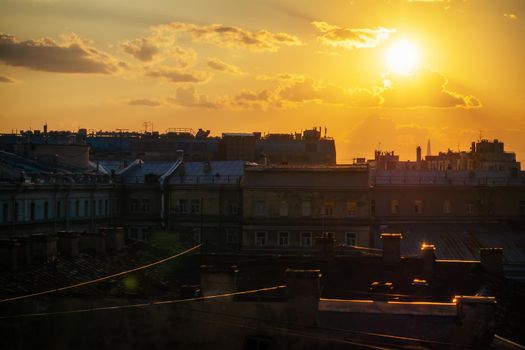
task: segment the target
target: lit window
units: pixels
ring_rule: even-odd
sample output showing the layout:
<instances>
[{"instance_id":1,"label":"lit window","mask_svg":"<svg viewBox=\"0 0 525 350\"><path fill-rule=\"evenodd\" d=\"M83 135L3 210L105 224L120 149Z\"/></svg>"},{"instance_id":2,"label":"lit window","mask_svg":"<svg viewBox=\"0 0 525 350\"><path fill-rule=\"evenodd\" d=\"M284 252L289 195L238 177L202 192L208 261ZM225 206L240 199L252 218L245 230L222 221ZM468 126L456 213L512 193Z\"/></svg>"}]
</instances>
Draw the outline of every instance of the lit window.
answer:
<instances>
[{"instance_id":1,"label":"lit window","mask_svg":"<svg viewBox=\"0 0 525 350\"><path fill-rule=\"evenodd\" d=\"M267 233L263 231L257 231L259 232L255 232L255 245L258 246L266 246L267 242Z\"/></svg>"},{"instance_id":2,"label":"lit window","mask_svg":"<svg viewBox=\"0 0 525 350\"><path fill-rule=\"evenodd\" d=\"M351 201L347 202L347 215L350 217L356 217L357 215L357 203L354 201Z\"/></svg>"},{"instance_id":3,"label":"lit window","mask_svg":"<svg viewBox=\"0 0 525 350\"><path fill-rule=\"evenodd\" d=\"M312 233L310 232L301 232L301 239L300 243L302 247L311 247L312 245Z\"/></svg>"},{"instance_id":4,"label":"lit window","mask_svg":"<svg viewBox=\"0 0 525 350\"><path fill-rule=\"evenodd\" d=\"M357 244L357 233L353 232L346 232L345 235L345 244L351 246L356 246Z\"/></svg>"},{"instance_id":5,"label":"lit window","mask_svg":"<svg viewBox=\"0 0 525 350\"><path fill-rule=\"evenodd\" d=\"M334 205L333 202L325 202L323 208L323 212L324 216L329 216L329 217L333 216Z\"/></svg>"},{"instance_id":6,"label":"lit window","mask_svg":"<svg viewBox=\"0 0 525 350\"><path fill-rule=\"evenodd\" d=\"M287 232L279 232L278 235L278 242L279 246L288 246L289 244L289 233Z\"/></svg>"},{"instance_id":7,"label":"lit window","mask_svg":"<svg viewBox=\"0 0 525 350\"><path fill-rule=\"evenodd\" d=\"M397 200L391 200L390 203L391 214L398 214L399 212L399 201Z\"/></svg>"}]
</instances>

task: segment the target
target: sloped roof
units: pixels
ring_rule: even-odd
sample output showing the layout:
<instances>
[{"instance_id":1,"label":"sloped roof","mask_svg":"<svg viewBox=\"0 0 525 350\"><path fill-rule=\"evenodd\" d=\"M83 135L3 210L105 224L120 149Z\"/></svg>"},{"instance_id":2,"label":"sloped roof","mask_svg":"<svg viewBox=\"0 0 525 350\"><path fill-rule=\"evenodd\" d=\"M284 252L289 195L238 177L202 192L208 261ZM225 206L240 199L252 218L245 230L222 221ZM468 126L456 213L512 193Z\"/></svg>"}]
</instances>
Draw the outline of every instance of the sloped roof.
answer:
<instances>
[{"instance_id":1,"label":"sloped roof","mask_svg":"<svg viewBox=\"0 0 525 350\"><path fill-rule=\"evenodd\" d=\"M145 175L152 174L162 176L172 168L177 161L143 161L139 160L132 164L127 168L122 170L121 175L125 183L144 183Z\"/></svg>"},{"instance_id":2,"label":"sloped roof","mask_svg":"<svg viewBox=\"0 0 525 350\"><path fill-rule=\"evenodd\" d=\"M398 225L389 225L388 230L394 232L402 232L403 236L401 244L401 254L409 256L420 254L420 248L423 243L427 243L435 245L436 249L436 258L447 260L479 260L479 248L503 248L504 252L504 259L506 263L525 263L525 232L517 228L514 228L501 224L400 224ZM379 245L382 243L378 240Z\"/></svg>"},{"instance_id":3,"label":"sloped roof","mask_svg":"<svg viewBox=\"0 0 525 350\"><path fill-rule=\"evenodd\" d=\"M170 180L170 184L234 184L239 182L244 173L244 161L237 161L221 161L199 162L184 162L177 170L174 175ZM210 164L208 169L206 163Z\"/></svg>"}]
</instances>

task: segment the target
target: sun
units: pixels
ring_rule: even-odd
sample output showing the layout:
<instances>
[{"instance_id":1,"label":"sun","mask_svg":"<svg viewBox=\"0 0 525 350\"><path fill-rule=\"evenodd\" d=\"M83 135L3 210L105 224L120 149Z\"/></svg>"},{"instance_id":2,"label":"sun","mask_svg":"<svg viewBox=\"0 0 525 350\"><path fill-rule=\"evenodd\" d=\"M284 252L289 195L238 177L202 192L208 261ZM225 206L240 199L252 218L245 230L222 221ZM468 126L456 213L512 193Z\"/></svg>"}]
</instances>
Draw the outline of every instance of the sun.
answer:
<instances>
[{"instance_id":1,"label":"sun","mask_svg":"<svg viewBox=\"0 0 525 350\"><path fill-rule=\"evenodd\" d=\"M403 75L408 75L413 73L418 67L420 60L420 53L417 47L411 42L405 39L401 39L393 43L386 53L386 61L391 71L398 74Z\"/></svg>"}]
</instances>

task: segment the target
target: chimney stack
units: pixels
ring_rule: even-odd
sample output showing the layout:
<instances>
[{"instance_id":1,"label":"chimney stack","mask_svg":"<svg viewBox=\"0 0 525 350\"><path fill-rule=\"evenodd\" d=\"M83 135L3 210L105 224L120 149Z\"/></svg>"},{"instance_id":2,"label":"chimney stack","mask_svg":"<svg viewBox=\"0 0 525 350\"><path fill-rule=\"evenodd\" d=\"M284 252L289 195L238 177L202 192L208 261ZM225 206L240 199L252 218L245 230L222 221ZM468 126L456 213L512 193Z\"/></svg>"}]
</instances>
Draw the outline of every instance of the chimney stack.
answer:
<instances>
[{"instance_id":1,"label":"chimney stack","mask_svg":"<svg viewBox=\"0 0 525 350\"><path fill-rule=\"evenodd\" d=\"M419 145L416 149L416 159L418 163L421 162L422 158L422 150L420 146Z\"/></svg>"},{"instance_id":2,"label":"chimney stack","mask_svg":"<svg viewBox=\"0 0 525 350\"><path fill-rule=\"evenodd\" d=\"M312 270L297 270L288 268L285 273L287 286L286 293L289 321L296 324L305 325L315 325L319 302L320 294L320 279L321 275L320 270L316 269Z\"/></svg>"},{"instance_id":3,"label":"chimney stack","mask_svg":"<svg viewBox=\"0 0 525 350\"><path fill-rule=\"evenodd\" d=\"M381 238L383 246L383 262L387 264L396 264L400 262L400 242L402 238L402 234L398 233L381 233Z\"/></svg>"},{"instance_id":4,"label":"chimney stack","mask_svg":"<svg viewBox=\"0 0 525 350\"><path fill-rule=\"evenodd\" d=\"M488 273L498 276L503 276L503 248L480 248L480 260L482 268Z\"/></svg>"},{"instance_id":5,"label":"chimney stack","mask_svg":"<svg viewBox=\"0 0 525 350\"><path fill-rule=\"evenodd\" d=\"M423 243L421 247L422 259L422 273L424 278L427 282L432 281L434 277L435 263L435 245Z\"/></svg>"}]
</instances>

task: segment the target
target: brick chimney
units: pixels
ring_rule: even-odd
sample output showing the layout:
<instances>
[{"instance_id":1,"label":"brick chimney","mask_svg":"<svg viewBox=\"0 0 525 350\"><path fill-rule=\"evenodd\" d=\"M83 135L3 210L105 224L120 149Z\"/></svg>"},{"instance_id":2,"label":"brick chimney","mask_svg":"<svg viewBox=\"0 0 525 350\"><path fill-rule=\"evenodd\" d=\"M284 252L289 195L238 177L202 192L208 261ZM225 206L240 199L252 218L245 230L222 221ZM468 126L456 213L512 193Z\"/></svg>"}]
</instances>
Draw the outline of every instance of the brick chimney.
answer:
<instances>
[{"instance_id":1,"label":"brick chimney","mask_svg":"<svg viewBox=\"0 0 525 350\"><path fill-rule=\"evenodd\" d=\"M231 293L236 291L237 287L237 276L238 270L236 266L232 266L228 268L221 268L210 265L201 265L200 269L201 291L203 296Z\"/></svg>"},{"instance_id":2,"label":"brick chimney","mask_svg":"<svg viewBox=\"0 0 525 350\"><path fill-rule=\"evenodd\" d=\"M498 276L503 276L503 248L480 248L480 260L482 268L488 273Z\"/></svg>"},{"instance_id":3,"label":"brick chimney","mask_svg":"<svg viewBox=\"0 0 525 350\"><path fill-rule=\"evenodd\" d=\"M435 245L423 243L421 247L422 261L422 274L424 279L428 282L434 280L435 262Z\"/></svg>"},{"instance_id":4,"label":"brick chimney","mask_svg":"<svg viewBox=\"0 0 525 350\"><path fill-rule=\"evenodd\" d=\"M383 262L387 264L395 264L400 262L400 242L402 238L402 233L382 233L381 238L383 246Z\"/></svg>"},{"instance_id":5,"label":"brick chimney","mask_svg":"<svg viewBox=\"0 0 525 350\"><path fill-rule=\"evenodd\" d=\"M315 238L315 253L319 258L324 259L329 259L334 257L334 251L335 239L332 233L324 233L320 236Z\"/></svg>"},{"instance_id":6,"label":"brick chimney","mask_svg":"<svg viewBox=\"0 0 525 350\"><path fill-rule=\"evenodd\" d=\"M294 323L304 325L315 325L319 302L320 294L320 279L321 275L320 270L316 269L312 270L303 270L287 269L285 273L287 286L286 293L288 312L288 321Z\"/></svg>"}]
</instances>

